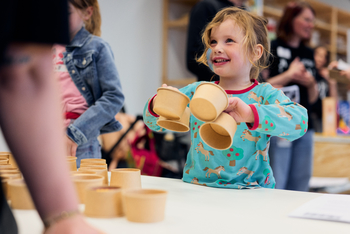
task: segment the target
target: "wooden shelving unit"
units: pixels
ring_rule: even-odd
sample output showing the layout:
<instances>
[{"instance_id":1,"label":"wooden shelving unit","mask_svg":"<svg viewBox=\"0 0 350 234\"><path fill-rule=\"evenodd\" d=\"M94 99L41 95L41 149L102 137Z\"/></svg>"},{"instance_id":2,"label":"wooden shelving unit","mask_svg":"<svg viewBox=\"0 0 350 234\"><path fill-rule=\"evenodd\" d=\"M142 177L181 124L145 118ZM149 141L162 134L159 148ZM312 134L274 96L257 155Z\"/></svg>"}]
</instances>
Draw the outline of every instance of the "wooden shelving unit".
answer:
<instances>
[{"instance_id":1,"label":"wooden shelving unit","mask_svg":"<svg viewBox=\"0 0 350 234\"><path fill-rule=\"evenodd\" d=\"M350 27L350 12L345 11L316 0L307 0L315 10L316 14L315 30L320 31L321 38L325 39L327 48L330 52L330 57L331 61L336 60L338 56L346 56L347 52L344 48L337 48L337 39L339 36L344 38L346 43L347 31ZM163 50L162 59L163 63L162 70L162 83L166 83L170 85L179 86L184 86L197 80L193 77L183 78L169 79L168 74L168 44L169 30L172 29L180 30L186 33L189 19L189 11L177 19L171 20L169 18L170 4L183 4L192 7L200 0L163 0ZM264 0L263 13L265 17L271 17L277 20L281 17L285 6L290 0ZM184 43L183 47L184 51L186 47ZM318 45L310 45L314 47ZM185 64L183 69L186 69ZM254 1L252 0L248 2Z\"/></svg>"},{"instance_id":2,"label":"wooden shelving unit","mask_svg":"<svg viewBox=\"0 0 350 234\"><path fill-rule=\"evenodd\" d=\"M350 16L350 12L345 11L330 5L320 2L316 0L304 0L307 2L315 9L316 15L315 30L318 30L322 36L322 37L326 37L326 41L328 41L327 46L330 52L330 58L332 61L337 59L338 55L346 56L346 50L343 48L337 48L337 40L338 36L346 37L348 28L350 28L350 24L349 20ZM284 6L290 1L288 0L264 0L264 7L263 11L265 17L272 17L278 20L282 15ZM313 46L318 46L316 45L310 45Z\"/></svg>"},{"instance_id":3,"label":"wooden shelving unit","mask_svg":"<svg viewBox=\"0 0 350 234\"><path fill-rule=\"evenodd\" d=\"M163 0L163 49L162 60L163 64L162 69L162 82L172 86L184 86L188 84L192 83L196 81L196 77L186 77L173 79L169 79L168 74L168 44L169 30L172 29L181 30L185 33L187 33L187 29L189 20L189 16L190 12L188 12L181 16L180 18L172 20L169 17L170 4L180 4L187 5L193 7L199 0ZM186 45L183 45L183 49L186 50ZM184 66L185 70L186 68L185 64Z\"/></svg>"}]
</instances>

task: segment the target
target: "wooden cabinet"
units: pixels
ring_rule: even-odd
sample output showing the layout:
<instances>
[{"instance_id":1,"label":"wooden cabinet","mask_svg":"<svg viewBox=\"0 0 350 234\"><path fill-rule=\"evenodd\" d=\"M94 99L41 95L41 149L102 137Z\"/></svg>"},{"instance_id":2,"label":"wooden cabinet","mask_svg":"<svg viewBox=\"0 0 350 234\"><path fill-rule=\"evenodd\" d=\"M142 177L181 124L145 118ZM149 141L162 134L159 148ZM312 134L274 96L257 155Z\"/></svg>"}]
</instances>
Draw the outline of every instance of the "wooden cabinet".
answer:
<instances>
[{"instance_id":1,"label":"wooden cabinet","mask_svg":"<svg viewBox=\"0 0 350 234\"><path fill-rule=\"evenodd\" d=\"M307 0L315 10L316 14L315 31L319 32L321 43L327 46L330 52L330 57L331 61L338 59L340 57L346 60L346 51L345 46L340 46L338 41L343 41L346 46L347 38L347 31L350 26L350 12L329 5L315 0ZM186 35L187 37L187 29L189 18L190 9L200 0L163 0L163 33L162 74L162 83L181 87L194 82L196 78L188 72L188 77L181 77L169 78L169 67L173 65L169 63L169 32L175 30ZM277 23L283 12L283 9L290 0L264 0L263 11L263 15L266 17L275 19ZM177 43L182 43L180 47L184 55L181 59L179 69L183 69L187 71L185 57L186 45L186 41L180 41ZM172 12L179 8L179 6L183 6L183 11L175 17L171 15ZM251 5L255 0L251 0L247 2ZM314 47L318 45L310 45Z\"/></svg>"},{"instance_id":2,"label":"wooden cabinet","mask_svg":"<svg viewBox=\"0 0 350 234\"><path fill-rule=\"evenodd\" d=\"M314 139L314 151L313 172L313 176L318 177L346 177L350 179L350 142L350 137L346 136L326 137L319 134L315 134Z\"/></svg>"}]
</instances>

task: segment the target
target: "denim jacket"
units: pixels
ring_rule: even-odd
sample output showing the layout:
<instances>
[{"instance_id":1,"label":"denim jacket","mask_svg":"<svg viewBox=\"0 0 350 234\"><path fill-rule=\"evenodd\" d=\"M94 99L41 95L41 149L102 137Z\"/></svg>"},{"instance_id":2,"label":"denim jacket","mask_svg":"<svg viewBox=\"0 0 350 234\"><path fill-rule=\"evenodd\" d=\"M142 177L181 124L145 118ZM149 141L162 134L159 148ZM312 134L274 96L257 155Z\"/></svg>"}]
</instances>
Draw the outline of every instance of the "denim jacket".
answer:
<instances>
[{"instance_id":1,"label":"denim jacket","mask_svg":"<svg viewBox=\"0 0 350 234\"><path fill-rule=\"evenodd\" d=\"M115 120L115 116L123 106L124 99L117 69L114 63L114 59L112 51L109 45L101 38L91 34L83 27L75 36L70 45L66 46L66 51L63 60L72 79L86 101L89 107L81 116L68 126L67 131L67 136L79 145L86 143L90 139L96 138L101 134L120 130L122 126L119 122Z\"/></svg>"}]
</instances>

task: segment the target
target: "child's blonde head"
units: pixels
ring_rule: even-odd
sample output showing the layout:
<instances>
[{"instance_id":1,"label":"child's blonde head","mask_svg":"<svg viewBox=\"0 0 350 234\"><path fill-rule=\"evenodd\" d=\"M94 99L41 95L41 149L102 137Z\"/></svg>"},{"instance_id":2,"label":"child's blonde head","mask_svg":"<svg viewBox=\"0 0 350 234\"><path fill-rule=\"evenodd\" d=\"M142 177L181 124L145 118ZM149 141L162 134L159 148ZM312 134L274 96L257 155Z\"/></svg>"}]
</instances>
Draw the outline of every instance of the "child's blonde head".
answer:
<instances>
[{"instance_id":1,"label":"child's blonde head","mask_svg":"<svg viewBox=\"0 0 350 234\"><path fill-rule=\"evenodd\" d=\"M76 8L83 11L87 9L89 6L93 7L93 11L92 15L88 20L84 22L85 24L85 29L91 33L92 34L97 36L101 36L101 17L100 12L99 5L97 0L69 0L69 4L70 3Z\"/></svg>"},{"instance_id":2,"label":"child's blonde head","mask_svg":"<svg viewBox=\"0 0 350 234\"><path fill-rule=\"evenodd\" d=\"M242 41L244 50L245 50L247 57L252 65L250 72L250 79L256 79L262 69L266 68L266 64L269 56L270 44L268 40L268 33L266 25L267 24L267 20L254 14L238 8L234 7L230 7L222 10L218 12L211 22L207 25L204 31L202 36L202 40L205 46L205 50L203 54L196 60L199 62L208 65L207 57L206 56L207 52L210 47L210 40L211 33L213 28L219 25L227 19L233 20L237 26L241 29L244 36ZM263 46L263 51L260 59L257 53L258 53L255 46L259 44Z\"/></svg>"}]
</instances>

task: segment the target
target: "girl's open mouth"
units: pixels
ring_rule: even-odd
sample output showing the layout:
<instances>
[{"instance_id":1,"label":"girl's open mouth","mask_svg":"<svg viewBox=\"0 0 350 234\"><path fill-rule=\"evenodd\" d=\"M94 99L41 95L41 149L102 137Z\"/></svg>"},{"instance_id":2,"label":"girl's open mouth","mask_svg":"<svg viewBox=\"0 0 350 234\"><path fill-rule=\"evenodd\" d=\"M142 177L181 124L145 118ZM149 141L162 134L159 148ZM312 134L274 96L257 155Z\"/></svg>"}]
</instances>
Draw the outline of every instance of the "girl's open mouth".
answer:
<instances>
[{"instance_id":1,"label":"girl's open mouth","mask_svg":"<svg viewBox=\"0 0 350 234\"><path fill-rule=\"evenodd\" d=\"M230 59L214 59L213 62L216 66L217 65L223 64L230 61Z\"/></svg>"}]
</instances>

